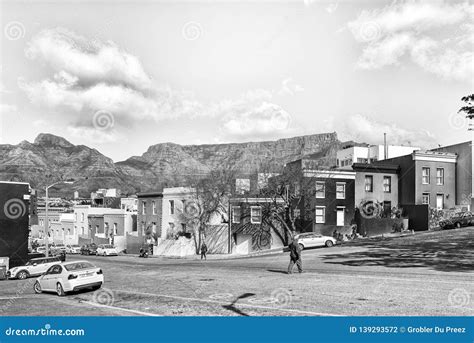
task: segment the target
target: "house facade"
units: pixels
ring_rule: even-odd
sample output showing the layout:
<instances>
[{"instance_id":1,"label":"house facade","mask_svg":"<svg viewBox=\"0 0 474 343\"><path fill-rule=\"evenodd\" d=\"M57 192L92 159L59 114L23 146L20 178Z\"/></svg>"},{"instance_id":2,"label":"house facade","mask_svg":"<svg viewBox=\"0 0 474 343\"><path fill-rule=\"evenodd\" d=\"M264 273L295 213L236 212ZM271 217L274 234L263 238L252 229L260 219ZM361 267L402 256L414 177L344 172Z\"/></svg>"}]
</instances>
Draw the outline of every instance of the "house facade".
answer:
<instances>
[{"instance_id":1,"label":"house facade","mask_svg":"<svg viewBox=\"0 0 474 343\"><path fill-rule=\"evenodd\" d=\"M449 209L454 207L456 203L456 167L457 155L452 153L427 151L416 151L411 154L391 159L382 162L400 166L398 187L399 195L399 203L402 205L417 205L426 204L433 208L440 209Z\"/></svg>"},{"instance_id":2,"label":"house facade","mask_svg":"<svg viewBox=\"0 0 474 343\"><path fill-rule=\"evenodd\" d=\"M398 165L385 163L376 164L354 163L351 168L356 172L355 185L355 204L357 208L367 202L375 202L383 206L383 212L387 214L391 212L391 208L399 206L398 178L400 169Z\"/></svg>"},{"instance_id":3,"label":"house facade","mask_svg":"<svg viewBox=\"0 0 474 343\"><path fill-rule=\"evenodd\" d=\"M305 232L310 231L325 235L332 235L334 230L341 231L348 231L354 219L355 211L355 186L356 172L352 171L338 169L324 170L318 169L317 161L310 159L301 159L287 164L287 169L294 177L299 189L306 189L301 195L303 200L299 202L298 215L301 219L298 223L299 230Z\"/></svg>"},{"instance_id":4,"label":"house facade","mask_svg":"<svg viewBox=\"0 0 474 343\"><path fill-rule=\"evenodd\" d=\"M473 172L474 168L474 162L473 158L474 152L474 147L471 141L461 143L430 150L436 152L444 152L456 154L457 158L456 165L456 207L466 208L471 211L474 207L474 200L473 196L474 192Z\"/></svg>"},{"instance_id":5,"label":"house facade","mask_svg":"<svg viewBox=\"0 0 474 343\"><path fill-rule=\"evenodd\" d=\"M243 255L259 251L283 247L285 239L285 231L281 224L277 220L273 219L269 216L269 206L276 200L265 198L255 198L244 197L240 198L231 198L229 202L230 214L230 221L229 221L231 236L230 251L235 254ZM283 205L282 199L279 204Z\"/></svg>"},{"instance_id":6,"label":"house facade","mask_svg":"<svg viewBox=\"0 0 474 343\"><path fill-rule=\"evenodd\" d=\"M178 232L188 232L191 228L189 227L189 219L185 215L186 207L192 200L195 196L195 192L192 188L182 187L176 187L172 188L166 188L158 192L139 193L137 196L138 200L138 212L137 219L139 236L144 236L147 232L154 233L157 238L162 240L167 239L174 238Z\"/></svg>"}]
</instances>

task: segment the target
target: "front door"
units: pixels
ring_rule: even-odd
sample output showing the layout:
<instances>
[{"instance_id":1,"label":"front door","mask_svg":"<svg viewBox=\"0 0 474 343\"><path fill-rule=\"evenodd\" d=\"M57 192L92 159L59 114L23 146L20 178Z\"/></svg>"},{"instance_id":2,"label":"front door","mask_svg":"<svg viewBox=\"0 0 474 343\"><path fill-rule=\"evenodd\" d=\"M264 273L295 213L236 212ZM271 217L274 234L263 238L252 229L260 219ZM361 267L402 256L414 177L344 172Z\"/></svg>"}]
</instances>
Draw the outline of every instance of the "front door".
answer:
<instances>
[{"instance_id":1,"label":"front door","mask_svg":"<svg viewBox=\"0 0 474 343\"><path fill-rule=\"evenodd\" d=\"M443 209L444 207L444 195L442 194L437 194L436 201L436 208L439 209Z\"/></svg>"},{"instance_id":2,"label":"front door","mask_svg":"<svg viewBox=\"0 0 474 343\"><path fill-rule=\"evenodd\" d=\"M337 221L336 225L339 226L344 226L344 208L337 208Z\"/></svg>"}]
</instances>

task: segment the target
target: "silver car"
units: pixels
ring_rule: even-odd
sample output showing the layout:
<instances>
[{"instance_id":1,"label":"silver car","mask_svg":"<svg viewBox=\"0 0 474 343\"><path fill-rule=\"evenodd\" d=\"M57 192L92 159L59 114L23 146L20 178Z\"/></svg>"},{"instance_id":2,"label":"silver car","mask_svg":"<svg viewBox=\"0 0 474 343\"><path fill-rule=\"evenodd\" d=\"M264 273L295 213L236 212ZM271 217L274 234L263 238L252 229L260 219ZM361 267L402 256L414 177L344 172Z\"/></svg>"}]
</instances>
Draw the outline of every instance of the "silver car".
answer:
<instances>
[{"instance_id":1,"label":"silver car","mask_svg":"<svg viewBox=\"0 0 474 343\"><path fill-rule=\"evenodd\" d=\"M337 243L336 239L332 237L311 232L309 233L304 233L296 235L295 238L300 246L302 250L306 248L315 247L323 247L321 246L331 247Z\"/></svg>"}]
</instances>

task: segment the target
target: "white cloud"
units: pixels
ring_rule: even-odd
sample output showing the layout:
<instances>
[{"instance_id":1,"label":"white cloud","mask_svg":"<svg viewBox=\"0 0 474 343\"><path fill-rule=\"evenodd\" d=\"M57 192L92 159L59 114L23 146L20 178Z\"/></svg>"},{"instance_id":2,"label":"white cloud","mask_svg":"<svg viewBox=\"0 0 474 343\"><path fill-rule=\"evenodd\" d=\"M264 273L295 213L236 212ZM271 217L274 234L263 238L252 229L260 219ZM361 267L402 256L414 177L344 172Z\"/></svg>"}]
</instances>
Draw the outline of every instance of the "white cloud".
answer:
<instances>
[{"instance_id":1,"label":"white cloud","mask_svg":"<svg viewBox=\"0 0 474 343\"><path fill-rule=\"evenodd\" d=\"M65 72L78 78L84 84L92 83L105 82L112 84L122 84L134 89L146 90L152 88L152 81L150 76L146 74L138 58L126 52L110 41L104 43L97 40L90 40L71 31L63 28L44 30L32 38L24 52L28 58L42 62L50 66L56 72Z\"/></svg>"},{"instance_id":2,"label":"white cloud","mask_svg":"<svg viewBox=\"0 0 474 343\"><path fill-rule=\"evenodd\" d=\"M101 111L111 114L114 124L114 131L128 128L138 121L147 120L159 121L164 119L185 117L190 118L208 117L215 118L224 133L237 136L244 136L285 132L291 120L290 115L277 105L272 103L272 99L276 92L262 89L251 90L236 98L205 104L195 100L193 94L176 91L166 86L160 86L147 74L138 58L126 52L112 42L102 42L96 39L91 41L67 29L57 28L42 31L31 39L25 51L27 57L48 66L52 72L50 78L37 81L18 80L19 87L25 92L33 105L49 109L61 121L66 121L71 135L80 136L95 141L107 141L118 138L110 132L95 132L99 129L94 123L94 115ZM282 83L282 91L286 94L294 94L304 90L289 78Z\"/></svg>"},{"instance_id":3,"label":"white cloud","mask_svg":"<svg viewBox=\"0 0 474 343\"><path fill-rule=\"evenodd\" d=\"M272 136L284 133L288 130L291 122L291 116L279 106L271 103L263 102L260 106L252 108L246 111L230 115L225 119L223 127L226 133L233 136L246 137L251 137Z\"/></svg>"},{"instance_id":4,"label":"white cloud","mask_svg":"<svg viewBox=\"0 0 474 343\"><path fill-rule=\"evenodd\" d=\"M102 42L95 39L91 41L67 29L58 28L43 31L33 37L25 51L26 56L48 66L53 72L52 78L46 79L36 82L30 82L20 79L19 86L27 95L33 104L50 109L62 120L66 120L72 128L79 126L93 128L93 116L98 111L106 111L112 113L117 124L123 128L128 127L136 121L148 119L157 121L167 118L190 115L199 110L201 105L188 94L177 92L166 86L157 86L147 74L138 58L122 50L113 42Z\"/></svg>"},{"instance_id":5,"label":"white cloud","mask_svg":"<svg viewBox=\"0 0 474 343\"><path fill-rule=\"evenodd\" d=\"M95 130L94 128L86 127L68 127L67 131L72 137L80 139L82 141L87 141L100 144L103 143L109 143L114 142L122 138L117 132L113 130L107 131Z\"/></svg>"},{"instance_id":6,"label":"white cloud","mask_svg":"<svg viewBox=\"0 0 474 343\"><path fill-rule=\"evenodd\" d=\"M472 38L474 34L474 25L470 24L473 18L474 6L467 2L461 3L456 3L412 1L396 2L383 8L370 11L363 11L356 20L349 22L347 26L356 40L365 45L357 66L364 69L375 69L390 65L398 65L403 57L410 57L412 61L427 71L442 77L460 80L471 80L474 75ZM445 34L455 38L442 38Z\"/></svg>"},{"instance_id":7,"label":"white cloud","mask_svg":"<svg viewBox=\"0 0 474 343\"><path fill-rule=\"evenodd\" d=\"M282 81L281 89L278 92L279 95L295 95L296 93L303 92L304 88L300 85L294 82L292 78L288 78Z\"/></svg>"},{"instance_id":8,"label":"white cloud","mask_svg":"<svg viewBox=\"0 0 474 343\"><path fill-rule=\"evenodd\" d=\"M431 148L437 145L436 144L435 136L428 131L420 129L409 129L403 128L395 124L391 124L378 121L366 116L360 115L355 115L344 118L341 126L337 130L340 140L353 140L359 142L364 142L372 144L383 143L383 133L387 133L387 137L389 144L396 145L407 145L424 148Z\"/></svg>"}]
</instances>

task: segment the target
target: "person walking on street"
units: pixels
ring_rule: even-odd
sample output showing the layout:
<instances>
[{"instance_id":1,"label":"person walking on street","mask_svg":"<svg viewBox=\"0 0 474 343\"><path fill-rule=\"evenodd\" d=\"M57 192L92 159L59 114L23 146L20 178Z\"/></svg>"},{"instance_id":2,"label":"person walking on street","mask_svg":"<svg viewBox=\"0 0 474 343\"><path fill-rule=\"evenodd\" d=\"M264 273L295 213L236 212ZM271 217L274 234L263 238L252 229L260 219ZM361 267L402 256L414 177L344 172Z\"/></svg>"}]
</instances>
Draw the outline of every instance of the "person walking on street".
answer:
<instances>
[{"instance_id":1,"label":"person walking on street","mask_svg":"<svg viewBox=\"0 0 474 343\"><path fill-rule=\"evenodd\" d=\"M288 274L292 274L292 271L295 264L297 265L298 271L300 273L304 272L303 271L302 267L301 248L297 241L294 237L292 241L289 245L290 255L290 262L288 268Z\"/></svg>"},{"instance_id":2,"label":"person walking on street","mask_svg":"<svg viewBox=\"0 0 474 343\"><path fill-rule=\"evenodd\" d=\"M201 246L201 260L203 259L207 260L207 256L206 255L208 250L207 246L204 241Z\"/></svg>"}]
</instances>

